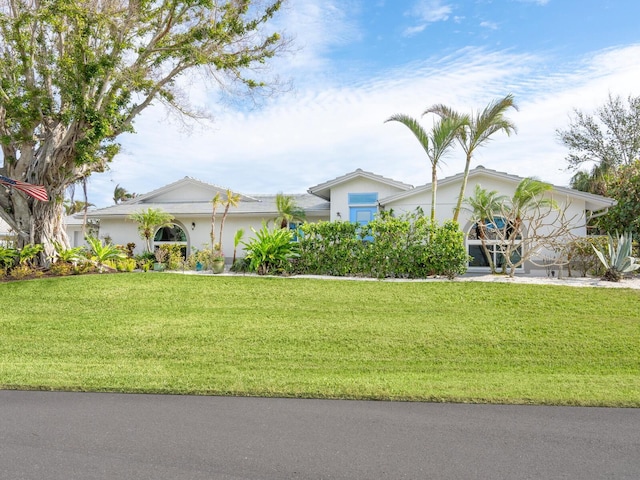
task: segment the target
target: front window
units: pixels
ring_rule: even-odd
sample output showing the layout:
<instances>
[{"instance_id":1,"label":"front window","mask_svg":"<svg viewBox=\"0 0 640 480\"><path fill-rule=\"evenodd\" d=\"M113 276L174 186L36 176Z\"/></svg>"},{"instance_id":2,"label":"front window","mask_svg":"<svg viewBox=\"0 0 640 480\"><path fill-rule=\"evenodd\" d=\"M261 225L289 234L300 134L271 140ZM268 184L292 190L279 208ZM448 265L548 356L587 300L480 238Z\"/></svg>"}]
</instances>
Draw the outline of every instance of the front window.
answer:
<instances>
[{"instance_id":1,"label":"front window","mask_svg":"<svg viewBox=\"0 0 640 480\"><path fill-rule=\"evenodd\" d=\"M172 244L180 245L183 257L186 258L187 252L187 236L183 228L175 224L174 224L160 228L156 233L154 237L154 243L155 247L160 247L161 245Z\"/></svg>"},{"instance_id":2,"label":"front window","mask_svg":"<svg viewBox=\"0 0 640 480\"><path fill-rule=\"evenodd\" d=\"M510 252L511 262L515 264L519 262L522 256L522 237L519 233L513 238L513 225L507 223L503 217L497 217L492 219L486 219L482 222L478 222L472 225L467 236L467 243L468 253L471 258L468 267L489 268L492 261L496 269L503 269L506 265L505 253ZM519 269L523 269L520 265Z\"/></svg>"}]
</instances>

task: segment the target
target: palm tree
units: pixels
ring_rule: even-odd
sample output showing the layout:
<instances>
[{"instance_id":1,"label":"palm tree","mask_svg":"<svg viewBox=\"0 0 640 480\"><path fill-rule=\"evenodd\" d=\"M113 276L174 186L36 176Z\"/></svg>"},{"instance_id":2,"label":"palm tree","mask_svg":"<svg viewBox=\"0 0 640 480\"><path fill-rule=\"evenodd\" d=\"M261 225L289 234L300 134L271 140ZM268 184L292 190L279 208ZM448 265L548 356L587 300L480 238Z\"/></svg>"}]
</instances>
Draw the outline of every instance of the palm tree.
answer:
<instances>
[{"instance_id":1,"label":"palm tree","mask_svg":"<svg viewBox=\"0 0 640 480\"><path fill-rule=\"evenodd\" d=\"M508 135L517 130L514 124L504 116L508 108L517 109L513 96L509 94L503 98L489 103L482 111L468 117L469 121L459 130L458 141L466 155L466 162L460 191L452 220L457 221L465 193L469 173L470 165L475 149L487 143L492 135L497 132L502 131ZM460 119L466 117L441 103L427 108L423 114L434 113L443 118Z\"/></svg>"},{"instance_id":2,"label":"palm tree","mask_svg":"<svg viewBox=\"0 0 640 480\"><path fill-rule=\"evenodd\" d=\"M548 198L544 198L544 194L552 190L552 185L532 177L528 177L523 179L518 185L511 199L509 209L509 215L512 229L511 234L507 238L521 234L522 223L522 218L526 211L536 208L557 208L556 202L552 199Z\"/></svg>"},{"instance_id":3,"label":"palm tree","mask_svg":"<svg viewBox=\"0 0 640 480\"><path fill-rule=\"evenodd\" d=\"M64 201L64 206L66 215L72 215L83 211L87 208L95 205L91 203L83 202L85 201L75 200L73 201L69 199Z\"/></svg>"},{"instance_id":4,"label":"palm tree","mask_svg":"<svg viewBox=\"0 0 640 480\"><path fill-rule=\"evenodd\" d=\"M460 129L467 125L469 120L467 116L453 117L445 117L440 119L435 122L430 132L426 132L417 120L409 116L401 114L395 114L384 122L397 121L408 127L418 140L425 151L431 163L432 184L431 207L431 220L435 221L436 196L437 184L437 168L441 159L452 145L453 141L456 139Z\"/></svg>"},{"instance_id":5,"label":"palm tree","mask_svg":"<svg viewBox=\"0 0 640 480\"><path fill-rule=\"evenodd\" d=\"M463 200L468 207L464 209L472 214L470 220L476 224L477 228L477 235L481 242L482 249L490 268L492 274L496 272L492 254L489 250L487 244L487 221L495 224L494 216L501 211L503 205L506 201L508 197L498 194L497 190L488 191L482 188L480 184L476 184L475 188L474 195Z\"/></svg>"},{"instance_id":6,"label":"palm tree","mask_svg":"<svg viewBox=\"0 0 640 480\"><path fill-rule=\"evenodd\" d=\"M220 193L221 192L217 192L211 201L212 205L211 229L210 238L211 236L211 245L212 251L215 250L215 233L214 229L215 225L215 219L216 211L218 206L222 205L222 197Z\"/></svg>"},{"instance_id":7,"label":"palm tree","mask_svg":"<svg viewBox=\"0 0 640 480\"><path fill-rule=\"evenodd\" d=\"M124 188L117 184L114 190L114 192L113 199L115 204L134 198L137 195L134 193L130 193Z\"/></svg>"},{"instance_id":8,"label":"palm tree","mask_svg":"<svg viewBox=\"0 0 640 480\"><path fill-rule=\"evenodd\" d=\"M172 224L173 217L174 216L159 209L147 208L149 209L133 213L128 218L137 222L140 235L146 242L146 251L151 253L151 240L157 229L173 225Z\"/></svg>"},{"instance_id":9,"label":"palm tree","mask_svg":"<svg viewBox=\"0 0 640 480\"><path fill-rule=\"evenodd\" d=\"M290 223L299 221L301 222L305 220L305 212L295 202L292 196L286 195L279 193L276 196L276 207L279 215L274 220L274 224L279 224L281 229L287 229Z\"/></svg>"},{"instance_id":10,"label":"palm tree","mask_svg":"<svg viewBox=\"0 0 640 480\"><path fill-rule=\"evenodd\" d=\"M224 203L225 207L221 221L220 230L220 235L219 250L222 251L223 231L224 225L230 206L237 207L239 203L240 199L240 194L234 194L230 189L226 189L226 200Z\"/></svg>"},{"instance_id":11,"label":"palm tree","mask_svg":"<svg viewBox=\"0 0 640 480\"><path fill-rule=\"evenodd\" d=\"M576 172L570 181L570 187L577 190L605 196L607 195L607 186L615 175L616 169L605 163L602 163L594 166L590 172L582 170Z\"/></svg>"}]
</instances>

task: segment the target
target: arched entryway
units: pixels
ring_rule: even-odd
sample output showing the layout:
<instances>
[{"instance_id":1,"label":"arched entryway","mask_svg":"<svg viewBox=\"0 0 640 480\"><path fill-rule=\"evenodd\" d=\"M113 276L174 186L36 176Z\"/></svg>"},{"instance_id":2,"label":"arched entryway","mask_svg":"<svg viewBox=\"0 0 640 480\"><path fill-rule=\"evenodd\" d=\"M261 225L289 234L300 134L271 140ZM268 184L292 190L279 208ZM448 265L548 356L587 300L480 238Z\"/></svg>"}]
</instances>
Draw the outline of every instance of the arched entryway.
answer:
<instances>
[{"instance_id":1,"label":"arched entryway","mask_svg":"<svg viewBox=\"0 0 640 480\"><path fill-rule=\"evenodd\" d=\"M186 259L189 251L188 238L185 227L177 223L174 223L169 226L162 227L155 232L153 249L157 248L163 245L180 245L183 258Z\"/></svg>"}]
</instances>

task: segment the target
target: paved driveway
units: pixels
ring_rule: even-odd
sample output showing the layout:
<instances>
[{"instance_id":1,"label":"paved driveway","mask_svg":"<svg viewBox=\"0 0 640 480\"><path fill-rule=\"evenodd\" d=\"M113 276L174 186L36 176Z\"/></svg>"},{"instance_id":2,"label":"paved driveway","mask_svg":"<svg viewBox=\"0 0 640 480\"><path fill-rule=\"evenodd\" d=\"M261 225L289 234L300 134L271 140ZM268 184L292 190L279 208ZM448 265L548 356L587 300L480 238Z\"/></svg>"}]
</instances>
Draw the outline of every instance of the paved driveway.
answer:
<instances>
[{"instance_id":1,"label":"paved driveway","mask_svg":"<svg viewBox=\"0 0 640 480\"><path fill-rule=\"evenodd\" d=\"M0 391L0 478L9 480L136 479L170 480L309 479L640 479L640 409L622 409L408 403L209 397Z\"/></svg>"}]
</instances>

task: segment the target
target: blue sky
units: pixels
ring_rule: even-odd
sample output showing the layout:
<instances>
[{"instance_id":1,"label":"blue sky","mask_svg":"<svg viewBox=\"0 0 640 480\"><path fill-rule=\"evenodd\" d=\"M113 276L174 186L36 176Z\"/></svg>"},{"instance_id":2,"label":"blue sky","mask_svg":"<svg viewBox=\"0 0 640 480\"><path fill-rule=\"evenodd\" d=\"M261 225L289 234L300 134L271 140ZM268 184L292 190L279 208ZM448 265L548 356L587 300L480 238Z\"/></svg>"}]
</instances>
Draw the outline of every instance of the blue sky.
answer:
<instances>
[{"instance_id":1,"label":"blue sky","mask_svg":"<svg viewBox=\"0 0 640 480\"><path fill-rule=\"evenodd\" d=\"M567 185L572 173L566 170L566 148L557 142L555 130L567 127L573 107L588 112L603 104L609 95L640 96L640 1L630 0L289 0L275 22L295 41L292 53L273 62L272 72L291 82L293 89L262 101L260 108L248 108L247 104L221 103L215 89L193 76L183 80L184 91L195 105L209 109L214 121L183 124L158 106L146 111L135 123L137 134L121 137L123 148L107 173L92 176L89 185L89 200L98 206L109 206L116 183L131 192L145 193L186 176L190 176L244 193L304 192L308 188L359 168L418 186L430 181L428 160L417 141L403 125L383 122L392 114L403 113L419 118L427 106L442 102L466 113L483 107L492 100L512 92L520 109L508 114L518 127L518 136L498 136L477 154L473 164L522 176L534 176L559 185ZM462 171L464 156L457 148L445 160L438 177L442 178ZM425 129L431 126L429 116L420 118Z\"/></svg>"}]
</instances>

